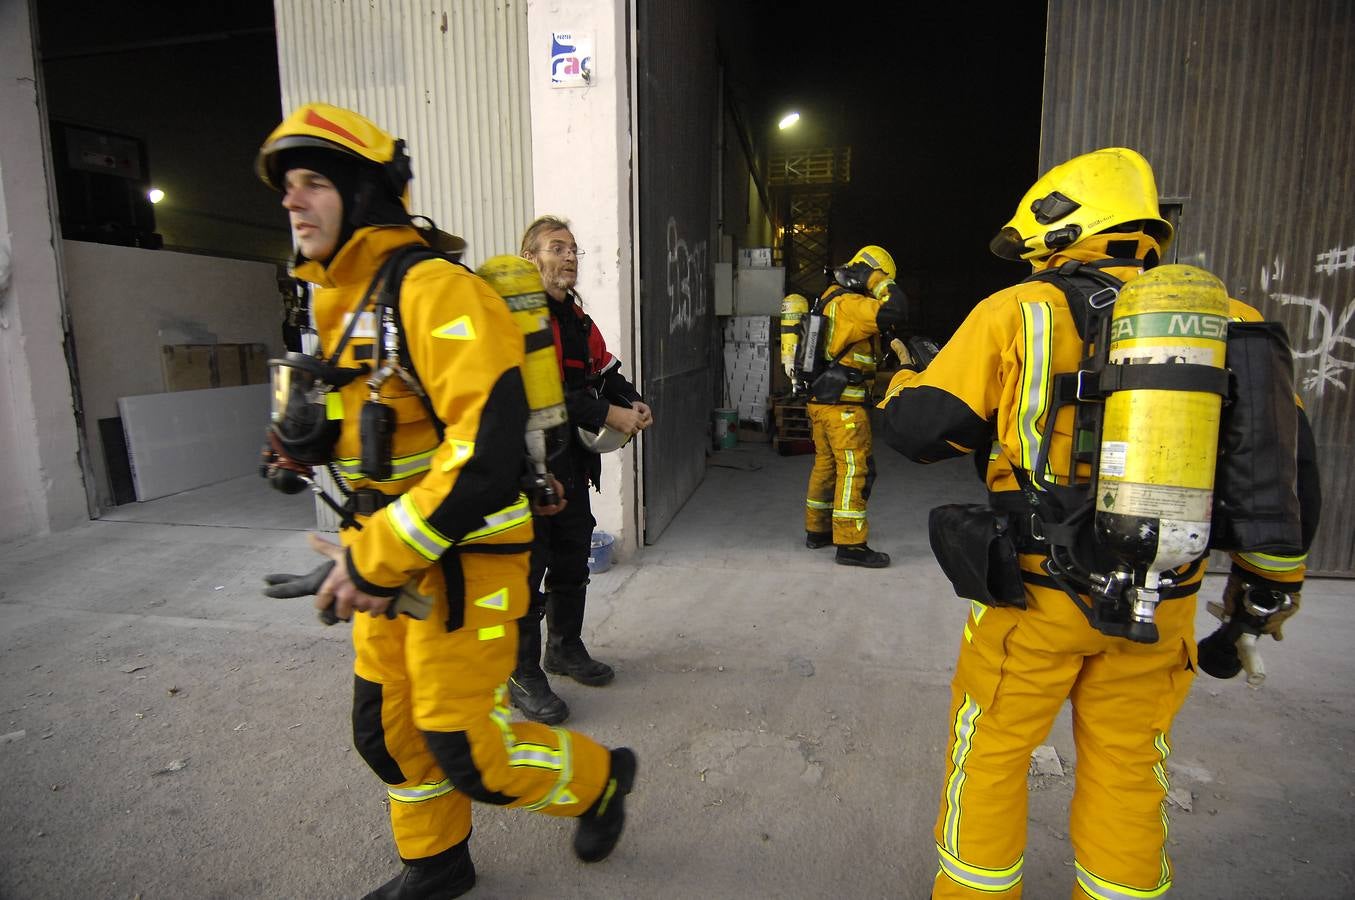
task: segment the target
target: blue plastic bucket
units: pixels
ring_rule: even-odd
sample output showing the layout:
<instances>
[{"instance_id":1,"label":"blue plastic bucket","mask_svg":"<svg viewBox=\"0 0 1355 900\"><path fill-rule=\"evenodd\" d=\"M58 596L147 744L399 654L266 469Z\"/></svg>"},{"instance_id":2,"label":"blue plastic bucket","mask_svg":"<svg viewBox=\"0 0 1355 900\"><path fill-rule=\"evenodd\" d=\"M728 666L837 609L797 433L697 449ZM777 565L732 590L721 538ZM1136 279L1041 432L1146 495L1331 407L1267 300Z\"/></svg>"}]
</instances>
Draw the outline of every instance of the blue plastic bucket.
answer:
<instances>
[{"instance_id":1,"label":"blue plastic bucket","mask_svg":"<svg viewBox=\"0 0 1355 900\"><path fill-rule=\"evenodd\" d=\"M613 536L603 531L594 531L591 536L590 551L588 559L588 567L591 574L600 574L609 570L612 564L612 552L614 540Z\"/></svg>"}]
</instances>

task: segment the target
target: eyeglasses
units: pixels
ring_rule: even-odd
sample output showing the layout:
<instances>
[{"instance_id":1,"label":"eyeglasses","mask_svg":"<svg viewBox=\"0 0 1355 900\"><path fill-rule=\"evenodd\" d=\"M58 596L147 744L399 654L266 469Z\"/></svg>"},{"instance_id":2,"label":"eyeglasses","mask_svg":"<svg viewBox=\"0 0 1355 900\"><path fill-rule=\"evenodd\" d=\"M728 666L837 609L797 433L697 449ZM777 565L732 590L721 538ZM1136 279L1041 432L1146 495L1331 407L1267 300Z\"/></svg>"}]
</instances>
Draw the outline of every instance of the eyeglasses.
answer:
<instances>
[{"instance_id":1,"label":"eyeglasses","mask_svg":"<svg viewBox=\"0 0 1355 900\"><path fill-rule=\"evenodd\" d=\"M565 258L572 255L576 260L581 259L585 256L585 251L575 246L569 246L559 243L553 243L542 248L539 252L559 258Z\"/></svg>"}]
</instances>

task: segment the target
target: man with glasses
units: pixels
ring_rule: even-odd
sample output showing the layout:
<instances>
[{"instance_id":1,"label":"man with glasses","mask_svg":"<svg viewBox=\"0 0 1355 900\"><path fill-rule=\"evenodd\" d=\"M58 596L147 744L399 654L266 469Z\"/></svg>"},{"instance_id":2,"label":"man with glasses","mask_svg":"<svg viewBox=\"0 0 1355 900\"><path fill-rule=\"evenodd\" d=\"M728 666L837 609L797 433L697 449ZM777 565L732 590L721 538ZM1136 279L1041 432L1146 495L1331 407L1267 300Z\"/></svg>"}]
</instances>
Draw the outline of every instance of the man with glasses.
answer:
<instances>
[{"instance_id":1,"label":"man with glasses","mask_svg":"<svg viewBox=\"0 0 1355 900\"><path fill-rule=\"evenodd\" d=\"M590 656L581 638L589 573L588 564L594 520L590 509L589 484L599 488L602 450L607 448L595 441L586 446L581 436L611 433L621 443L653 423L652 412L620 370L620 361L608 351L598 327L584 311L576 289L580 252L567 220L543 215L530 225L522 238L521 255L538 266L547 295L569 419L568 442L551 460L552 471L564 487L565 508L554 516L536 518L530 570L531 604L528 613L519 622L518 665L509 682L510 700L528 719L547 724L562 723L569 715L567 704L552 690L545 673L569 676L583 685L602 686L614 679L614 669ZM544 615L548 627L543 672L540 623Z\"/></svg>"}]
</instances>

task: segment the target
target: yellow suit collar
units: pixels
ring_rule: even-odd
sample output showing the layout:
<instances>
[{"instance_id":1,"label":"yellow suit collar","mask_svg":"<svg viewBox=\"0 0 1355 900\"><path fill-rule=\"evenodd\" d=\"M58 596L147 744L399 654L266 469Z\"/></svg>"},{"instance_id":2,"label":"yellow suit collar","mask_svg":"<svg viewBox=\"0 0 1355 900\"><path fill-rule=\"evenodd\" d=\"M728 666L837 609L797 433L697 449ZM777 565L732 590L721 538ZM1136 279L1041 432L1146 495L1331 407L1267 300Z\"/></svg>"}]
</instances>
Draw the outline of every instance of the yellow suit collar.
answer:
<instances>
[{"instance_id":1,"label":"yellow suit collar","mask_svg":"<svg viewBox=\"0 0 1355 900\"><path fill-rule=\"evenodd\" d=\"M294 267L295 277L325 288L330 288L359 283L366 284L384 260L396 249L414 243L426 243L415 228L407 226L367 226L357 230L326 266L314 260L304 260Z\"/></svg>"}]
</instances>

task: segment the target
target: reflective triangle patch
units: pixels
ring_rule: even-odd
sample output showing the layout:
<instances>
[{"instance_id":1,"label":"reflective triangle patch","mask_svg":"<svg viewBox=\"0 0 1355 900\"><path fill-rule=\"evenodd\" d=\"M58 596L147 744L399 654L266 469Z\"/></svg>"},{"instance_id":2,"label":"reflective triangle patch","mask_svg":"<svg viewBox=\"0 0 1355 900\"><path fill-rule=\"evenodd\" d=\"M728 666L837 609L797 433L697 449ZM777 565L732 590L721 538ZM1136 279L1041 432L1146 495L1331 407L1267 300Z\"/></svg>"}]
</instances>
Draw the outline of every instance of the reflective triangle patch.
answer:
<instances>
[{"instance_id":1,"label":"reflective triangle patch","mask_svg":"<svg viewBox=\"0 0 1355 900\"><path fill-rule=\"evenodd\" d=\"M475 446L473 442L448 439L452 450L452 458L441 465L443 473L449 473L458 468L473 455Z\"/></svg>"},{"instance_id":2,"label":"reflective triangle patch","mask_svg":"<svg viewBox=\"0 0 1355 900\"><path fill-rule=\"evenodd\" d=\"M578 798L567 789L562 789L558 795L554 798L553 803L556 805L565 805L574 804L579 802Z\"/></svg>"},{"instance_id":3,"label":"reflective triangle patch","mask_svg":"<svg viewBox=\"0 0 1355 900\"><path fill-rule=\"evenodd\" d=\"M449 340L476 340L475 331L469 316L463 315L434 329L432 333L432 337Z\"/></svg>"},{"instance_id":4,"label":"reflective triangle patch","mask_svg":"<svg viewBox=\"0 0 1355 900\"><path fill-rule=\"evenodd\" d=\"M474 605L484 608L502 611L507 609L508 605L508 592L506 588L494 593L478 599L474 601Z\"/></svg>"}]
</instances>

